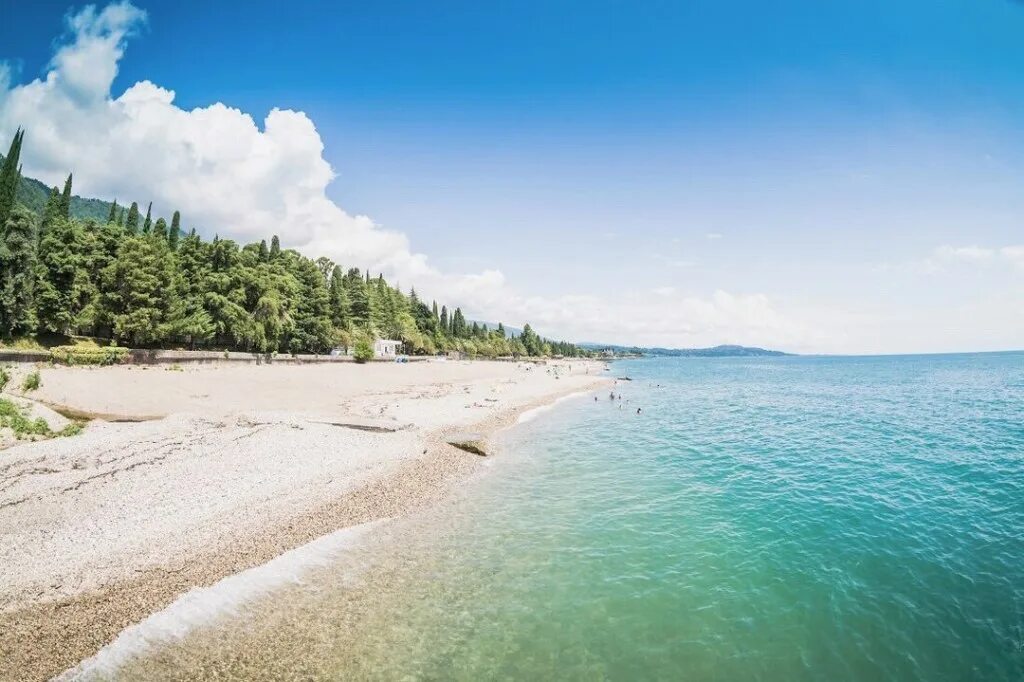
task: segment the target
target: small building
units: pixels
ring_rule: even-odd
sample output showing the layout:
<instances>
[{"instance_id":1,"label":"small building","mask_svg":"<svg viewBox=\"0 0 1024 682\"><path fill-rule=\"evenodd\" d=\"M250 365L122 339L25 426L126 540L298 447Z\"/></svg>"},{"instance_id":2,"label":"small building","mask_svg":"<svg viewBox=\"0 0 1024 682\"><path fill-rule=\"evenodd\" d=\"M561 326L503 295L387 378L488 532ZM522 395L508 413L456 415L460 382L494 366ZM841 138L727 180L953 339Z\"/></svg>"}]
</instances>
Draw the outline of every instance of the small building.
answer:
<instances>
[{"instance_id":1,"label":"small building","mask_svg":"<svg viewBox=\"0 0 1024 682\"><path fill-rule=\"evenodd\" d=\"M384 339L377 339L374 343L374 358L393 358L397 357L399 348L402 342L396 340Z\"/></svg>"}]
</instances>

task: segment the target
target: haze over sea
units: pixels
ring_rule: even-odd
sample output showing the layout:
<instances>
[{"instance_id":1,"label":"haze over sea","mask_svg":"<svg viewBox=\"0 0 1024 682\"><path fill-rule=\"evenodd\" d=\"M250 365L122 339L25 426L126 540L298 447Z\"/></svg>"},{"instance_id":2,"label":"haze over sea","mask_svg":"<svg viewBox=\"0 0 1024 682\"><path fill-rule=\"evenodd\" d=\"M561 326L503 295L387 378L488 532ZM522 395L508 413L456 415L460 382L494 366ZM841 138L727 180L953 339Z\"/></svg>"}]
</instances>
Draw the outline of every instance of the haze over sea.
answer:
<instances>
[{"instance_id":1,"label":"haze over sea","mask_svg":"<svg viewBox=\"0 0 1024 682\"><path fill-rule=\"evenodd\" d=\"M312 676L443 679L938 680L1024 680L1024 353L886 357L801 357L698 360L650 359L615 363L613 374L633 377L615 387L623 400L586 396L567 401L511 431L489 470L412 533L412 549L378 586L353 626L345 567L320 572L312 582L278 597L273 641L254 654L262 671L298 665ZM202 647L181 646L162 660L180 674Z\"/></svg>"}]
</instances>

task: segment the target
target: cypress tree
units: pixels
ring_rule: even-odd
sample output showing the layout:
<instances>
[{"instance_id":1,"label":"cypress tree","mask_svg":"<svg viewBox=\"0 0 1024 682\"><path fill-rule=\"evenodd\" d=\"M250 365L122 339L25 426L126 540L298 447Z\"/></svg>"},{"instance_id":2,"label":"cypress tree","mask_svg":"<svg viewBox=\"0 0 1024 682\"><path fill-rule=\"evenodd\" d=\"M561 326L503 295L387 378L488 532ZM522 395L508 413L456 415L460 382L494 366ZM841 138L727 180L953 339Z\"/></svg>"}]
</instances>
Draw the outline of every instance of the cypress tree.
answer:
<instances>
[{"instance_id":1,"label":"cypress tree","mask_svg":"<svg viewBox=\"0 0 1024 682\"><path fill-rule=\"evenodd\" d=\"M151 212L152 206L152 202L150 202L148 206L147 211L143 225L142 232L145 234L149 234L151 230L152 226Z\"/></svg>"},{"instance_id":2,"label":"cypress tree","mask_svg":"<svg viewBox=\"0 0 1024 682\"><path fill-rule=\"evenodd\" d=\"M332 325L337 329L344 329L348 327L350 311L350 303L344 283L344 275L341 267L336 265L332 271L329 283L329 304Z\"/></svg>"},{"instance_id":3,"label":"cypress tree","mask_svg":"<svg viewBox=\"0 0 1024 682\"><path fill-rule=\"evenodd\" d=\"M3 164L0 168L0 231L4 228L8 219L11 215L15 205L18 186L20 182L20 171L19 160L24 132L20 127L15 134Z\"/></svg>"},{"instance_id":4,"label":"cypress tree","mask_svg":"<svg viewBox=\"0 0 1024 682\"><path fill-rule=\"evenodd\" d=\"M126 226L126 211L124 207L121 207L117 221L117 224L121 226L122 228Z\"/></svg>"},{"instance_id":5,"label":"cypress tree","mask_svg":"<svg viewBox=\"0 0 1024 682\"><path fill-rule=\"evenodd\" d=\"M12 211L7 221L0 243L0 333L9 336L33 333L36 328L36 314L34 302L35 269L37 236L33 215L22 206Z\"/></svg>"},{"instance_id":6,"label":"cypress tree","mask_svg":"<svg viewBox=\"0 0 1024 682\"><path fill-rule=\"evenodd\" d=\"M125 224L126 230L131 234L137 234L139 229L139 211L137 202L132 202L128 212Z\"/></svg>"},{"instance_id":7,"label":"cypress tree","mask_svg":"<svg viewBox=\"0 0 1024 682\"><path fill-rule=\"evenodd\" d=\"M280 242L278 237L275 233L272 237L269 255L269 260L273 261L277 259L280 254Z\"/></svg>"},{"instance_id":8,"label":"cypress tree","mask_svg":"<svg viewBox=\"0 0 1024 682\"><path fill-rule=\"evenodd\" d=\"M154 236L159 238L162 240L167 240L168 236L168 228L166 222L163 218L159 218L155 223L152 231Z\"/></svg>"},{"instance_id":9,"label":"cypress tree","mask_svg":"<svg viewBox=\"0 0 1024 682\"><path fill-rule=\"evenodd\" d=\"M269 262L270 256L269 251L266 240L264 238L260 243L258 249L258 257L259 261L264 263Z\"/></svg>"},{"instance_id":10,"label":"cypress tree","mask_svg":"<svg viewBox=\"0 0 1024 682\"><path fill-rule=\"evenodd\" d=\"M442 331L446 336L450 335L450 328L448 311L446 306L442 306L440 316L440 327Z\"/></svg>"},{"instance_id":11,"label":"cypress tree","mask_svg":"<svg viewBox=\"0 0 1024 682\"><path fill-rule=\"evenodd\" d=\"M69 174L64 185L59 206L61 216L66 219L70 219L70 215L72 184L72 174Z\"/></svg>"},{"instance_id":12,"label":"cypress tree","mask_svg":"<svg viewBox=\"0 0 1024 682\"><path fill-rule=\"evenodd\" d=\"M116 198L111 205L107 220L107 224L115 222L117 215L117 211L118 207Z\"/></svg>"},{"instance_id":13,"label":"cypress tree","mask_svg":"<svg viewBox=\"0 0 1024 682\"><path fill-rule=\"evenodd\" d=\"M180 213L176 210L173 214L170 228L168 238L169 245L172 251L176 251L181 236L180 217Z\"/></svg>"},{"instance_id":14,"label":"cypress tree","mask_svg":"<svg viewBox=\"0 0 1024 682\"><path fill-rule=\"evenodd\" d=\"M51 190L44 208L41 221L41 231L45 232L62 216L62 198L58 189L55 185Z\"/></svg>"}]
</instances>

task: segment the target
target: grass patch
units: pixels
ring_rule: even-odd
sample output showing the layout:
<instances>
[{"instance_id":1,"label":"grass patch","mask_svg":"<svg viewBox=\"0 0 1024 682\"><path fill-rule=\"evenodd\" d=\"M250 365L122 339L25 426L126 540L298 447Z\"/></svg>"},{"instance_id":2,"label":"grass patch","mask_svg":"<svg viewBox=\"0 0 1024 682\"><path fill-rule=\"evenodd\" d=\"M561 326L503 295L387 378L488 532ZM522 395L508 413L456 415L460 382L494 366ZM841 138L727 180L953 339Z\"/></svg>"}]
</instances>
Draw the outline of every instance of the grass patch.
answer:
<instances>
[{"instance_id":1,"label":"grass patch","mask_svg":"<svg viewBox=\"0 0 1024 682\"><path fill-rule=\"evenodd\" d=\"M4 368L0 367L0 391L2 391L6 386L10 379L10 376Z\"/></svg>"}]
</instances>

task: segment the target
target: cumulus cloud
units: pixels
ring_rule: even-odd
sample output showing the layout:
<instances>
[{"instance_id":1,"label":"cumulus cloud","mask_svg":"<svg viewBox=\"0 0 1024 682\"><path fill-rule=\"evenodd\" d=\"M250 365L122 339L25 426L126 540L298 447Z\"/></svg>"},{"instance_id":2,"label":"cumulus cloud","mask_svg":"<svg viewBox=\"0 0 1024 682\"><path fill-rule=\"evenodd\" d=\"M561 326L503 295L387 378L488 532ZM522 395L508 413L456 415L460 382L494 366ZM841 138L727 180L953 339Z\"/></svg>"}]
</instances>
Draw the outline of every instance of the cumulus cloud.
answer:
<instances>
[{"instance_id":1,"label":"cumulus cloud","mask_svg":"<svg viewBox=\"0 0 1024 682\"><path fill-rule=\"evenodd\" d=\"M314 124L303 112L274 108L258 123L250 114L220 102L186 111L175 104L175 91L144 79L116 95L111 90L129 39L146 25L147 13L124 0L101 9L90 6L66 18L66 30L42 78L14 85L9 67L0 64L0 139L8 139L19 125L28 129L23 157L26 174L56 185L73 169L77 193L109 199L152 201L158 215L180 208L187 222L204 232L250 242L277 233L284 244L312 256L327 255L340 263L384 272L406 285L414 283L422 293L464 307L470 316L514 322L528 320L541 331L571 338L674 345L728 341L774 344L796 349L813 347L824 339L816 326L795 322L764 295L740 295L719 291L708 297L686 296L666 289L655 303L648 294L624 294L614 301L588 296L559 295L541 298L519 295L497 268L469 274L441 272L399 232L382 228L367 216L351 215L327 198L326 189L336 176L323 155L323 144ZM668 265L687 268L691 262L677 258Z\"/></svg>"}]
</instances>

